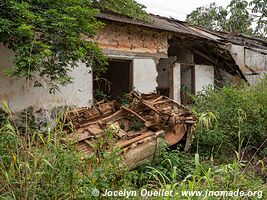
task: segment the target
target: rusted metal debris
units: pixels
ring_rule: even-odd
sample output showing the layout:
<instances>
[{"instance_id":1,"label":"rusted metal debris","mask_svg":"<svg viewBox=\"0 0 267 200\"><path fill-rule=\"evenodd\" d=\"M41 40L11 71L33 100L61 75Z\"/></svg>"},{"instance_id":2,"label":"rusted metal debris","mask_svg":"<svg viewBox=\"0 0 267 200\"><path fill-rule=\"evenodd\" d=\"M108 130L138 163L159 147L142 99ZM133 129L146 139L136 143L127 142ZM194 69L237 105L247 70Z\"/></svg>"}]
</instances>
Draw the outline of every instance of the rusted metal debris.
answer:
<instances>
[{"instance_id":1,"label":"rusted metal debris","mask_svg":"<svg viewBox=\"0 0 267 200\"><path fill-rule=\"evenodd\" d=\"M115 135L115 147L123 149L123 155L127 163L130 167L134 167L148 160L154 160L158 145L161 140L165 140L169 146L171 146L183 141L185 142L184 151L188 151L194 134L196 117L190 111L190 110L179 104L164 96L159 96L153 93L147 94L140 94L136 92L131 92L127 98L129 102L128 106L121 105L116 101L98 103L91 108L82 108L70 111L66 113L67 122L71 122L76 129L76 131L68 135L68 138L78 144L78 149L89 154L93 152L93 144L95 139L103 137L108 133L104 132L107 127L112 128Z\"/></svg>"}]
</instances>

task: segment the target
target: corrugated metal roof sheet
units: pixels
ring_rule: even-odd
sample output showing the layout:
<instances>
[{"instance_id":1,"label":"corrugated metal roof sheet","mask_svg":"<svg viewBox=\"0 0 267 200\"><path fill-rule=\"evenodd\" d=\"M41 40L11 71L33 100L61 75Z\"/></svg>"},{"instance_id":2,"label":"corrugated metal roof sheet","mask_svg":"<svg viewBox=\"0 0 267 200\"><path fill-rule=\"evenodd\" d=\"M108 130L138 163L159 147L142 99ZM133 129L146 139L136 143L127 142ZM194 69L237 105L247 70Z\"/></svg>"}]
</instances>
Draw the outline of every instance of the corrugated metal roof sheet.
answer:
<instances>
[{"instance_id":1,"label":"corrugated metal roof sheet","mask_svg":"<svg viewBox=\"0 0 267 200\"><path fill-rule=\"evenodd\" d=\"M203 31L212 35L219 38L215 39L224 43L232 43L245 46L267 50L267 41L266 41L262 39L238 33L231 33L223 31L219 31L209 30L203 27L192 25L189 27L198 32L199 32Z\"/></svg>"}]
</instances>

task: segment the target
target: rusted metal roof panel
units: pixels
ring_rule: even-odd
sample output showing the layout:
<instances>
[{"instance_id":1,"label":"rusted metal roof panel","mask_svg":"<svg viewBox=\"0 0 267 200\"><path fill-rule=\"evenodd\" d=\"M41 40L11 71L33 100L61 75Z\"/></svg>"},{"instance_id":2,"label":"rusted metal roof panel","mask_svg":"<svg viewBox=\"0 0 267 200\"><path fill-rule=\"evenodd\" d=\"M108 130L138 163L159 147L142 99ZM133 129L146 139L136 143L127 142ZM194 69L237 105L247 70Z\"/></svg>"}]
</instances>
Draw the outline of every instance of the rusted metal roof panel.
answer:
<instances>
[{"instance_id":1,"label":"rusted metal roof panel","mask_svg":"<svg viewBox=\"0 0 267 200\"><path fill-rule=\"evenodd\" d=\"M214 39L215 36L216 38L216 40L225 43L229 42L231 43L249 47L256 48L260 49L267 50L267 41L264 40L260 38L249 36L239 33L231 33L223 31L221 31L209 30L203 27L192 25L189 26L189 27L197 32L201 33L203 31L211 35L210 38Z\"/></svg>"}]
</instances>

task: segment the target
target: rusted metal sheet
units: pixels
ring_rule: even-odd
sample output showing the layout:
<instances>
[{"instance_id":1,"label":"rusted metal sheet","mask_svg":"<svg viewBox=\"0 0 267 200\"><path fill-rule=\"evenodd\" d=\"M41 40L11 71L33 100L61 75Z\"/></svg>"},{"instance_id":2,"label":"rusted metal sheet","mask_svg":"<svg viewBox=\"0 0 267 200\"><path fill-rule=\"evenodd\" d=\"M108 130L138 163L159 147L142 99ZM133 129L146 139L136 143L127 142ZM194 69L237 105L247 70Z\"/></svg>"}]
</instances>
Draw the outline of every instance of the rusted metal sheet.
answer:
<instances>
[{"instance_id":1,"label":"rusted metal sheet","mask_svg":"<svg viewBox=\"0 0 267 200\"><path fill-rule=\"evenodd\" d=\"M75 110L66 113L66 121L72 123L76 130L68 135L68 139L69 139L78 144L78 149L88 154L94 152L93 143L100 138L105 138L107 127L111 128L115 139L114 148L119 148L123 150L123 155L127 163L130 167L134 167L148 160L154 159L160 141L164 139L169 146L174 145L184 140L186 152L189 148L194 134L194 129L196 118L191 112L190 110L166 97L157 95L153 93L147 94L140 94L136 92L132 92L127 96L129 103L127 106L118 104L118 102L114 101L98 104L91 108L82 108Z\"/></svg>"},{"instance_id":2,"label":"rusted metal sheet","mask_svg":"<svg viewBox=\"0 0 267 200\"><path fill-rule=\"evenodd\" d=\"M230 43L253 48L256 48L260 50L267 50L267 44L266 40L260 38L254 37L253 37L239 33L233 32L218 31L214 30L209 30L203 27L194 25L190 25L190 28L195 31L202 34L207 36L208 37L216 40L225 44Z\"/></svg>"}]
</instances>

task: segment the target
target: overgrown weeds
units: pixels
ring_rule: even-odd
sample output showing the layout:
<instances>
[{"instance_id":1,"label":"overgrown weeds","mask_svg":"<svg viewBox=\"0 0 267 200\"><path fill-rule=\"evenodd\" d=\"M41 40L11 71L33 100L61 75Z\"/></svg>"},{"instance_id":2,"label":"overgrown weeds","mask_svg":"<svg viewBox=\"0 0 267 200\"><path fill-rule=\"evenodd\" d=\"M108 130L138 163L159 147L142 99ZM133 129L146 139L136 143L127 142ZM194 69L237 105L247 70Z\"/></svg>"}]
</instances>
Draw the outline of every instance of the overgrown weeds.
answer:
<instances>
[{"instance_id":1,"label":"overgrown weeds","mask_svg":"<svg viewBox=\"0 0 267 200\"><path fill-rule=\"evenodd\" d=\"M96 188L103 194L106 190L112 191L117 190L121 191L125 189L139 191L143 189L171 191L173 195L161 199L232 199L226 196L215 196L214 191L256 191L255 195L247 199L267 198L263 193L267 191L264 184L266 180L267 114L267 79L264 82L256 86L246 86L242 88L232 87L225 87L220 90L208 90L194 98L193 110L198 116L198 122L196 138L190 153L181 153L179 147L166 150L166 145L161 144L155 162L141 166L135 170L129 171L123 160L120 149L113 149L114 143L114 130L109 126L105 131L107 137L95 139L93 147L95 153L89 156L77 151L75 144L61 140L66 136L65 129L66 125L57 120L56 125L52 127L48 125L42 131L37 125L26 124L27 129L18 128L22 121L31 122L22 117L19 125L15 122L12 114L4 101L5 112L0 112L0 193L2 199L96 199L92 192ZM185 191L202 191L202 196L196 196L185 195ZM140 122L132 122L131 126L132 130L139 130ZM233 199L245 199L240 196ZM206 192L210 192L210 196L206 196ZM155 197L156 200L162 197Z\"/></svg>"},{"instance_id":2,"label":"overgrown weeds","mask_svg":"<svg viewBox=\"0 0 267 200\"><path fill-rule=\"evenodd\" d=\"M125 178L127 169L123 164L120 156L120 152L116 150L109 152L103 147L104 143L98 140L94 148L97 153L89 157L77 151L75 145L62 140L66 135L64 128L65 124L61 123L58 119L57 126L53 128L47 127L47 131L39 131L34 125L33 129L28 128L29 135L20 133L26 129L18 129L11 113L6 106L8 115L2 122L3 124L0 129L0 190L1 198L6 199L72 199L77 198L86 199L90 198L92 189L96 188L101 191L107 188L114 188L128 183ZM110 130L106 130L110 145L112 145L112 134Z\"/></svg>"},{"instance_id":3,"label":"overgrown weeds","mask_svg":"<svg viewBox=\"0 0 267 200\"><path fill-rule=\"evenodd\" d=\"M211 113L215 116L216 120L211 126L206 128L199 124L200 128L197 129L197 141L199 141L199 150L203 153L217 157L229 154L226 152L232 152L237 151L240 156L240 159L244 157L246 153L252 152L259 147L266 138L267 134L267 78L263 82L256 86L243 86L242 88L233 86L228 86L218 90L209 89L195 97L195 103L193 108L196 113Z\"/></svg>"}]
</instances>

